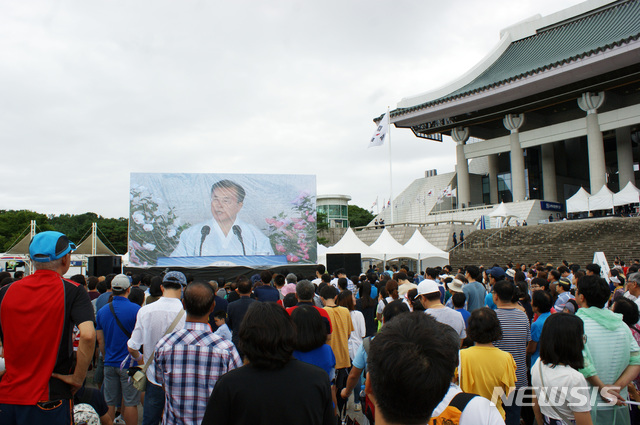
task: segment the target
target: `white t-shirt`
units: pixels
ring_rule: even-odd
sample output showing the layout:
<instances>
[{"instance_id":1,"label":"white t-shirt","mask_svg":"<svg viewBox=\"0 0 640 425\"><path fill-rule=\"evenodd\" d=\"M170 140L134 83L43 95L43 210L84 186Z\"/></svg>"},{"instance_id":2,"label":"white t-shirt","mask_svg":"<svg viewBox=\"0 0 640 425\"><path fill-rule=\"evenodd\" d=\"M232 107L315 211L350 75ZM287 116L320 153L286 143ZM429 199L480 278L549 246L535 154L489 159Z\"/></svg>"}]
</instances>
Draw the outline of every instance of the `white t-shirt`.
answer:
<instances>
[{"instance_id":1,"label":"white t-shirt","mask_svg":"<svg viewBox=\"0 0 640 425\"><path fill-rule=\"evenodd\" d=\"M386 305L387 304L392 302L395 301L392 297L387 297L386 299L387 303L385 304L384 300L379 300L376 312L378 314L382 314L383 311ZM411 308L411 306L406 298L407 297L399 297L398 300L400 300L404 302L407 306Z\"/></svg>"},{"instance_id":2,"label":"white t-shirt","mask_svg":"<svg viewBox=\"0 0 640 425\"><path fill-rule=\"evenodd\" d=\"M471 399L461 414L459 425L504 425L505 423L501 415L496 407L491 405L490 401L480 396L477 396ZM449 404L455 395L463 391L455 384L451 384L449 389L442 400L434 410L432 414L433 417L440 415Z\"/></svg>"},{"instance_id":3,"label":"white t-shirt","mask_svg":"<svg viewBox=\"0 0 640 425\"><path fill-rule=\"evenodd\" d=\"M531 375L532 383L542 414L550 418L559 419L574 419L574 412L587 412L591 410L590 401L590 389L584 376L576 370L568 366L560 365L553 367L547 366L538 359L531 368ZM542 380L540 376L540 369L542 371L545 387L544 394L541 394L542 384ZM560 413L565 418L558 418Z\"/></svg>"},{"instance_id":4,"label":"white t-shirt","mask_svg":"<svg viewBox=\"0 0 640 425\"><path fill-rule=\"evenodd\" d=\"M139 351L141 347L144 347L143 359L145 363L154 352L156 344L157 344L183 307L182 302L176 298L169 298L163 296L153 303L142 307L138 312L135 327L127 344L129 348ZM148 380L154 384L159 385L156 381L155 376L155 361L152 361L146 372ZM174 330L178 330L183 329L186 319L186 314L183 315Z\"/></svg>"},{"instance_id":5,"label":"white t-shirt","mask_svg":"<svg viewBox=\"0 0 640 425\"><path fill-rule=\"evenodd\" d=\"M351 333L348 341L349 353L351 359L354 359L357 351L363 341L363 339L366 335L366 326L364 317L362 313L358 310L350 311L352 321L354 329Z\"/></svg>"}]
</instances>

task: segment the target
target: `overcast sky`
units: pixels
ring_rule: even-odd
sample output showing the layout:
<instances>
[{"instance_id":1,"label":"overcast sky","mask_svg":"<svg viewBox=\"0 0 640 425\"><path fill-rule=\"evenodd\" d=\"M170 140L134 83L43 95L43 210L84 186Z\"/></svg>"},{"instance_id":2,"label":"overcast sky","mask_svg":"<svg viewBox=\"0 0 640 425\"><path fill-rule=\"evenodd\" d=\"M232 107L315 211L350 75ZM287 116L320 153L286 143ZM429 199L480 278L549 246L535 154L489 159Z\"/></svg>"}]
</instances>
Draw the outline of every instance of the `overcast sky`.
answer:
<instances>
[{"instance_id":1,"label":"overcast sky","mask_svg":"<svg viewBox=\"0 0 640 425\"><path fill-rule=\"evenodd\" d=\"M107 217L128 216L130 172L276 173L317 175L317 194L347 194L364 209L389 198L388 148L366 148L375 128L372 118L395 106L400 99L440 87L470 69L499 42L499 30L536 14L547 15L581 2L577 0L523 0L386 1L314 0L287 1L95 0L27 1L0 0L0 124L1 150L0 209L27 209L49 214L94 212ZM441 144L414 137L410 130L392 129L394 195L435 167L441 173L454 171L455 147L450 139Z\"/></svg>"}]
</instances>

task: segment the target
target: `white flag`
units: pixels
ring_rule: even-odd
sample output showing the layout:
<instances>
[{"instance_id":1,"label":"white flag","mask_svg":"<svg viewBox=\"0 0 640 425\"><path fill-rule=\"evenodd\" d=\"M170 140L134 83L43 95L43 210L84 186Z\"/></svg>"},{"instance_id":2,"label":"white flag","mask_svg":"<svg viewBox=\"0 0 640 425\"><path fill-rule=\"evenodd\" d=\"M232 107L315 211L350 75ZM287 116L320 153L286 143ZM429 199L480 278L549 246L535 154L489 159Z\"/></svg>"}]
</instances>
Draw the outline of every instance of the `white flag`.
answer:
<instances>
[{"instance_id":1,"label":"white flag","mask_svg":"<svg viewBox=\"0 0 640 425\"><path fill-rule=\"evenodd\" d=\"M385 113L380 121L376 130L369 143L369 148L372 147L384 145L384 141L388 131L388 122L387 113Z\"/></svg>"}]
</instances>

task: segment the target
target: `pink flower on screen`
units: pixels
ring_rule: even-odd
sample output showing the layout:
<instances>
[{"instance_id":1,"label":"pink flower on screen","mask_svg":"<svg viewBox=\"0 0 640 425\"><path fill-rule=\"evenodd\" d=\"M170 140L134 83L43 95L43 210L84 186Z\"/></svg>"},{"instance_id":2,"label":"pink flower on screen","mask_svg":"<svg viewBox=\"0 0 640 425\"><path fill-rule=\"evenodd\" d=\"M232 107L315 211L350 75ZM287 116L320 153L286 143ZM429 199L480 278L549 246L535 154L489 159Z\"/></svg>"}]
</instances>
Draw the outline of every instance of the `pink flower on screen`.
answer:
<instances>
[{"instance_id":1,"label":"pink flower on screen","mask_svg":"<svg viewBox=\"0 0 640 425\"><path fill-rule=\"evenodd\" d=\"M286 257L289 262L296 262L300 261L300 258L295 255L291 254L288 254Z\"/></svg>"}]
</instances>

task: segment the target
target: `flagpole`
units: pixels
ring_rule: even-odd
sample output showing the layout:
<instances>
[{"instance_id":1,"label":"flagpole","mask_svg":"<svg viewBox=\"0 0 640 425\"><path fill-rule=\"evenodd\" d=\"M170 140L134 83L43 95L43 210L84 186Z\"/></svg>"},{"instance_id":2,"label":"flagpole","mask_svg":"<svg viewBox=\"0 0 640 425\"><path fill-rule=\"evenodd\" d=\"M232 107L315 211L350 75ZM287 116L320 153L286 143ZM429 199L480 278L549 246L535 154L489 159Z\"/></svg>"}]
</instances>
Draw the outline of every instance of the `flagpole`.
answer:
<instances>
[{"instance_id":1,"label":"flagpole","mask_svg":"<svg viewBox=\"0 0 640 425\"><path fill-rule=\"evenodd\" d=\"M393 191L392 168L392 159L391 154L392 156L391 145L391 134L390 111L389 106L387 111L388 127L388 135L389 157L390 183L390 192L391 220L391 224L394 224L394 210Z\"/></svg>"}]
</instances>

